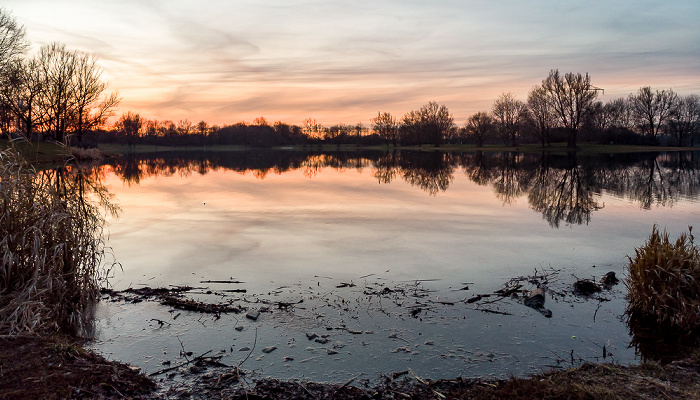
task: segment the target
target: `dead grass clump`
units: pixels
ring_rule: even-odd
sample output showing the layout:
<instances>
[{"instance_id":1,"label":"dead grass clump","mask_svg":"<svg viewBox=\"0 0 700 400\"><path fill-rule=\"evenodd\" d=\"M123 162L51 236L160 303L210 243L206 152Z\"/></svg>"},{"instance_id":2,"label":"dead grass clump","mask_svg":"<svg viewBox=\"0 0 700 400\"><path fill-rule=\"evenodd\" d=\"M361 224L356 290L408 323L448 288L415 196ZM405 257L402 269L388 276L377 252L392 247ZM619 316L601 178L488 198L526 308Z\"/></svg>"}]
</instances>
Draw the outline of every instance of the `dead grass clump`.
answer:
<instances>
[{"instance_id":1,"label":"dead grass clump","mask_svg":"<svg viewBox=\"0 0 700 400\"><path fill-rule=\"evenodd\" d=\"M86 148L70 147L70 152L73 157L78 161L97 161L102 160L103 156L99 149L95 148Z\"/></svg>"},{"instance_id":2,"label":"dead grass clump","mask_svg":"<svg viewBox=\"0 0 700 400\"><path fill-rule=\"evenodd\" d=\"M100 270L104 253L102 233L104 219L97 206L85 199L85 193L68 188L65 177L59 174L39 173L34 172L12 148L0 152L0 333L48 333L57 331L72 334L85 334L89 329L94 306L99 294Z\"/></svg>"},{"instance_id":3,"label":"dead grass clump","mask_svg":"<svg viewBox=\"0 0 700 400\"><path fill-rule=\"evenodd\" d=\"M670 240L667 232L660 233L655 225L651 235L643 247L635 249L635 258L629 258L629 276L625 282L628 289L628 305L626 313L630 319L646 316L652 316L660 323L690 331L696 330L700 322L700 249L695 245L691 226L688 233L682 233L674 243Z\"/></svg>"}]
</instances>

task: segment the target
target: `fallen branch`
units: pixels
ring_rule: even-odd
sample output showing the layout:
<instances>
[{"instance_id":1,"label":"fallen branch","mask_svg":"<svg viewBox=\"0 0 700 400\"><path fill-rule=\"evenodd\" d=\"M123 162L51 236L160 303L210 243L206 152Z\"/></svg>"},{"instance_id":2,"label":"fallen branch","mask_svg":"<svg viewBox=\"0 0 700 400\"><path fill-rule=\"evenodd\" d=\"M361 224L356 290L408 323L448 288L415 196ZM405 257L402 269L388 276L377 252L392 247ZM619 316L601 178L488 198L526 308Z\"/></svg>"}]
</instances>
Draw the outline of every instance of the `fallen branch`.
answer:
<instances>
[{"instance_id":1,"label":"fallen branch","mask_svg":"<svg viewBox=\"0 0 700 400\"><path fill-rule=\"evenodd\" d=\"M210 353L213 350L209 350L201 355L194 358L185 362L179 364L175 366L169 367L149 374L149 376L155 376L174 370L178 368L192 363L198 361L204 360L206 355Z\"/></svg>"}]
</instances>

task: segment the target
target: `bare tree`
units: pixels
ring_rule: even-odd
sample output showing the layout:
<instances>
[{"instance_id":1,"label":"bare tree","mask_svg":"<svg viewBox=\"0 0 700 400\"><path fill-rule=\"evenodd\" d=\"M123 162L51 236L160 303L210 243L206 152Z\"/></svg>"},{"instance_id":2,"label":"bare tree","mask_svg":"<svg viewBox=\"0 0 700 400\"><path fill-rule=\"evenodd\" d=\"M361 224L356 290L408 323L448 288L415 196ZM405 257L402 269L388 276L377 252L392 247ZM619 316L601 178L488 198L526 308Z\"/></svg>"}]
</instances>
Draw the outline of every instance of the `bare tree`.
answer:
<instances>
[{"instance_id":1,"label":"bare tree","mask_svg":"<svg viewBox=\"0 0 700 400\"><path fill-rule=\"evenodd\" d=\"M120 118L115 125L117 129L127 137L127 142L129 146L134 146L135 142L135 138L138 137L144 124L144 119L143 121L138 113L133 113L129 111Z\"/></svg>"},{"instance_id":2,"label":"bare tree","mask_svg":"<svg viewBox=\"0 0 700 400\"><path fill-rule=\"evenodd\" d=\"M672 113L678 98L677 94L672 90L657 90L653 92L649 86L639 88L637 94L630 94L629 98L629 102L633 115L641 128L642 132L651 137L657 137L663 124L668 120Z\"/></svg>"},{"instance_id":3,"label":"bare tree","mask_svg":"<svg viewBox=\"0 0 700 400\"><path fill-rule=\"evenodd\" d=\"M47 114L47 133L55 140L60 142L64 141L71 115L70 107L75 86L74 78L76 71L75 52L67 50L64 44L53 43L40 49L38 59L42 75L45 80L41 100L41 106Z\"/></svg>"},{"instance_id":4,"label":"bare tree","mask_svg":"<svg viewBox=\"0 0 700 400\"><path fill-rule=\"evenodd\" d=\"M404 116L402 121L407 134L413 136L417 143L431 143L439 147L445 137L449 135L450 131L454 128L454 119L445 105L438 105L438 103L432 101L415 111L411 111Z\"/></svg>"},{"instance_id":5,"label":"bare tree","mask_svg":"<svg viewBox=\"0 0 700 400\"><path fill-rule=\"evenodd\" d=\"M550 145L551 134L550 134L552 126L556 117L554 113L549 100L547 91L541 86L536 86L528 93L527 108L525 115L526 125L543 147Z\"/></svg>"},{"instance_id":6,"label":"bare tree","mask_svg":"<svg viewBox=\"0 0 700 400\"><path fill-rule=\"evenodd\" d=\"M679 146L684 146L690 138L690 146L693 146L693 138L700 128L700 97L694 94L679 98L674 108L669 120L669 125L670 131Z\"/></svg>"},{"instance_id":7,"label":"bare tree","mask_svg":"<svg viewBox=\"0 0 700 400\"><path fill-rule=\"evenodd\" d=\"M24 54L29 47L29 43L25 37L25 31L24 27L18 24L15 19L4 8L0 8L0 72L4 71L5 67L14 60L16 60L20 55Z\"/></svg>"},{"instance_id":8,"label":"bare tree","mask_svg":"<svg viewBox=\"0 0 700 400\"><path fill-rule=\"evenodd\" d=\"M3 83L0 87L0 101L3 105L3 109L9 111L13 120L18 118L20 126L27 138L31 139L36 128L40 128L45 118L45 114L39 104L45 82L36 58L25 61L20 59L16 59L6 67L2 77ZM3 131L10 128L3 125Z\"/></svg>"},{"instance_id":9,"label":"bare tree","mask_svg":"<svg viewBox=\"0 0 700 400\"><path fill-rule=\"evenodd\" d=\"M201 138L205 138L203 137L206 136L209 131L209 124L208 124L204 121L199 121L196 126L197 128L197 132Z\"/></svg>"},{"instance_id":10,"label":"bare tree","mask_svg":"<svg viewBox=\"0 0 700 400\"><path fill-rule=\"evenodd\" d=\"M178 121L177 125L176 130L178 136L185 136L190 134L193 130L193 128L192 124L189 120L185 119L186 120L182 120Z\"/></svg>"},{"instance_id":11,"label":"bare tree","mask_svg":"<svg viewBox=\"0 0 700 400\"><path fill-rule=\"evenodd\" d=\"M25 38L25 30L23 26L19 25L6 9L0 8L0 89L4 94L13 91L12 75L14 75L11 70L15 70L17 65L20 61L20 56L25 53L29 46L29 42ZM4 95L0 97L0 133L9 138L9 132L15 121L16 107L7 103L7 99Z\"/></svg>"},{"instance_id":12,"label":"bare tree","mask_svg":"<svg viewBox=\"0 0 700 400\"><path fill-rule=\"evenodd\" d=\"M113 110L121 101L116 92L106 95L101 99L102 94L109 85L105 82L101 81L102 69L97 66L97 58L93 55L81 52L74 52L75 72L73 90L71 94L70 110L69 112L72 118L71 130L78 137L78 142L82 143L83 134L87 131L103 126L108 118L114 115Z\"/></svg>"},{"instance_id":13,"label":"bare tree","mask_svg":"<svg viewBox=\"0 0 700 400\"><path fill-rule=\"evenodd\" d=\"M583 124L594 110L594 101L597 96L597 91L590 85L590 78L588 74L583 75L579 73L567 73L562 77L558 70L552 70L547 78L542 81L542 88L546 91L549 102L554 114L559 121L562 127L568 131L568 147L572 149L576 147L578 133Z\"/></svg>"},{"instance_id":14,"label":"bare tree","mask_svg":"<svg viewBox=\"0 0 700 400\"><path fill-rule=\"evenodd\" d=\"M395 117L393 117L390 113L386 112L383 113L379 112L377 116L371 120L373 124L374 131L378 134L381 139L385 140L387 144L391 143L395 146L397 145L398 137L398 123Z\"/></svg>"},{"instance_id":15,"label":"bare tree","mask_svg":"<svg viewBox=\"0 0 700 400\"><path fill-rule=\"evenodd\" d=\"M504 141L512 146L516 146L519 132L521 127L521 121L526 111L526 105L521 101L517 100L513 94L509 92L501 95L493 104L492 111L497 129L504 139Z\"/></svg>"},{"instance_id":16,"label":"bare tree","mask_svg":"<svg viewBox=\"0 0 700 400\"><path fill-rule=\"evenodd\" d=\"M477 147L482 147L486 138L493 130L493 119L487 112L478 112L468 118L465 127L467 134L475 139Z\"/></svg>"},{"instance_id":17,"label":"bare tree","mask_svg":"<svg viewBox=\"0 0 700 400\"><path fill-rule=\"evenodd\" d=\"M322 126L318 123L316 119L312 118L308 118L303 121L302 129L305 135L310 138L315 139L319 138L323 130Z\"/></svg>"},{"instance_id":18,"label":"bare tree","mask_svg":"<svg viewBox=\"0 0 700 400\"><path fill-rule=\"evenodd\" d=\"M633 125L631 109L628 101L624 98L617 98L606 103L605 106L610 119L610 127L623 128L631 129Z\"/></svg>"}]
</instances>

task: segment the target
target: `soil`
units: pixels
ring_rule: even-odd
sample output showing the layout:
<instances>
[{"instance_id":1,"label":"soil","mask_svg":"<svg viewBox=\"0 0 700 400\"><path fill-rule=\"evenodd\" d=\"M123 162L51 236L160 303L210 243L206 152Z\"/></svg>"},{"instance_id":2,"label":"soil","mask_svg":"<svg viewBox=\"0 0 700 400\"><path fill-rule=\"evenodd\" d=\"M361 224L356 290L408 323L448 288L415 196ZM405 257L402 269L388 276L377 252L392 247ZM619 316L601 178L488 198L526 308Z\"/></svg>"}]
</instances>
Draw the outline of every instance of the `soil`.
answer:
<instances>
[{"instance_id":1,"label":"soil","mask_svg":"<svg viewBox=\"0 0 700 400\"><path fill-rule=\"evenodd\" d=\"M154 382L141 374L134 368L124 364L109 361L98 355L86 351L78 344L66 338L46 338L34 336L0 336L0 399L112 399L121 398L148 399L155 388Z\"/></svg>"},{"instance_id":2,"label":"soil","mask_svg":"<svg viewBox=\"0 0 700 400\"><path fill-rule=\"evenodd\" d=\"M379 385L371 387L352 381L339 384L329 384L301 381L281 381L273 379L249 380L242 371L208 364L200 367L194 366L180 373L190 377L166 388L127 365L106 360L83 349L80 345L63 338L44 338L28 336L1 336L0 341L0 399L217 399L413 399L697 399L700 392L700 354L693 358L668 364L646 363L636 366L623 366L611 364L585 364L577 368L538 375L527 378L513 378L505 380L462 379L433 381L416 376L410 371L403 371L386 377Z\"/></svg>"}]
</instances>

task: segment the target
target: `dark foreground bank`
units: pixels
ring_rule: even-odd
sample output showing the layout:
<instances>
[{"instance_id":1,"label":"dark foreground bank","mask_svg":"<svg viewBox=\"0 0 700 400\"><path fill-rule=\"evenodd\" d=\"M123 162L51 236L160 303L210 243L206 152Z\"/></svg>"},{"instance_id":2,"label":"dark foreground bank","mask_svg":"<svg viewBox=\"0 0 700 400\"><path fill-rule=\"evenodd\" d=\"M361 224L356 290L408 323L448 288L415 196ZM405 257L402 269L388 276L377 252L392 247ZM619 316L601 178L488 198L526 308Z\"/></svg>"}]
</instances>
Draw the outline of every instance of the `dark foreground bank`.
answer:
<instances>
[{"instance_id":1,"label":"dark foreground bank","mask_svg":"<svg viewBox=\"0 0 700 400\"><path fill-rule=\"evenodd\" d=\"M246 377L244 371L207 364L192 364L191 379L167 386L155 382L128 365L110 361L85 350L77 344L63 339L26 336L2 336L0 340L0 399L286 399L526 399L696 399L700 390L700 352L687 359L667 364L648 363L632 366L623 366L612 364L586 364L574 369L554 371L525 378L514 378L502 380L460 379L430 380L407 371L385 377L379 385L368 387L353 381L331 384L302 381L281 381L272 379L252 380Z\"/></svg>"}]
</instances>

